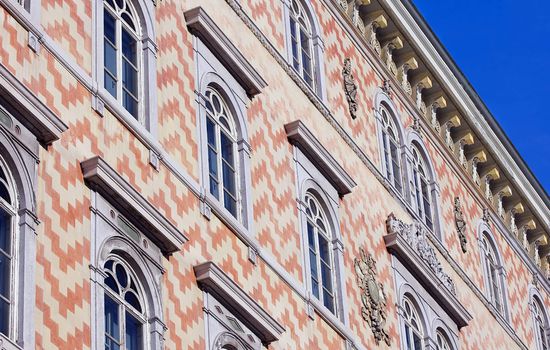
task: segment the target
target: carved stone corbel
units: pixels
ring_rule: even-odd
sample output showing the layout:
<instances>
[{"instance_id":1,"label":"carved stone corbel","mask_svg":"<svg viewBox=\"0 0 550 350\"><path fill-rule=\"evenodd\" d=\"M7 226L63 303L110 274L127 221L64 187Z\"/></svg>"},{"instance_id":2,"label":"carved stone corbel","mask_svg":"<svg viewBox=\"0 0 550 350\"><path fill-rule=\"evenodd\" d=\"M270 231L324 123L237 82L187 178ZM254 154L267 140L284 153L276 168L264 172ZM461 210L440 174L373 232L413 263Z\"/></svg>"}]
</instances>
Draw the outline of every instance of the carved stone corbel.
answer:
<instances>
[{"instance_id":1,"label":"carved stone corbel","mask_svg":"<svg viewBox=\"0 0 550 350\"><path fill-rule=\"evenodd\" d=\"M504 197L508 197L512 196L512 191L510 187L511 186L506 185L498 191L495 200L495 205L497 212L498 215L502 218L504 218L505 212L503 201Z\"/></svg>"},{"instance_id":2,"label":"carved stone corbel","mask_svg":"<svg viewBox=\"0 0 550 350\"><path fill-rule=\"evenodd\" d=\"M363 248L360 248L360 256L354 259L354 265L357 283L361 291L361 299L362 303L361 312L362 317L372 329L377 346L383 340L388 346L392 343L389 335L385 328L387 316L387 310L386 297L384 291L383 285L377 280L376 263L371 254L366 254Z\"/></svg>"},{"instance_id":3,"label":"carved stone corbel","mask_svg":"<svg viewBox=\"0 0 550 350\"><path fill-rule=\"evenodd\" d=\"M542 266L542 262L539 250L541 246L544 246L548 244L548 240L546 236L543 234L542 235L532 241L531 246L531 252L533 260L538 267L541 268Z\"/></svg>"},{"instance_id":4,"label":"carved stone corbel","mask_svg":"<svg viewBox=\"0 0 550 350\"><path fill-rule=\"evenodd\" d=\"M387 20L383 11L377 11L369 15L369 21L366 27L366 33L367 39L369 44L375 52L379 55L381 54L381 46L377 36L377 31L380 29L386 28L388 24Z\"/></svg>"},{"instance_id":5,"label":"carved stone corbel","mask_svg":"<svg viewBox=\"0 0 550 350\"><path fill-rule=\"evenodd\" d=\"M447 104L447 103L446 99L442 96L440 96L434 100L430 105L429 110L427 114L428 119L430 123L435 130L439 132L440 130L440 126L438 118L438 110L446 108Z\"/></svg>"},{"instance_id":6,"label":"carved stone corbel","mask_svg":"<svg viewBox=\"0 0 550 350\"><path fill-rule=\"evenodd\" d=\"M431 78L427 75L426 75L420 79L415 85L413 93L414 93L414 97L416 106L423 116L424 115L426 114L426 107L425 103L423 99L423 90L428 89L429 89L433 86L432 83Z\"/></svg>"},{"instance_id":7,"label":"carved stone corbel","mask_svg":"<svg viewBox=\"0 0 550 350\"><path fill-rule=\"evenodd\" d=\"M479 163L483 163L487 162L487 158L486 153L482 150L480 150L480 151L474 154L472 158L471 165L472 179L479 187L480 183L480 178L478 168Z\"/></svg>"},{"instance_id":8,"label":"carved stone corbel","mask_svg":"<svg viewBox=\"0 0 550 350\"><path fill-rule=\"evenodd\" d=\"M454 128L459 127L461 124L461 120L459 116L455 114L456 115L453 115L444 123L443 136L445 144L452 150L454 151L454 141L452 137L451 129Z\"/></svg>"},{"instance_id":9,"label":"carved stone corbel","mask_svg":"<svg viewBox=\"0 0 550 350\"><path fill-rule=\"evenodd\" d=\"M483 178L484 180L484 184L483 191L484 189L485 198L490 201L494 200L493 199L493 195L491 187L491 181L495 181L499 179L500 178L500 174L499 170L495 167L493 167L487 172L485 174Z\"/></svg>"},{"instance_id":10,"label":"carved stone corbel","mask_svg":"<svg viewBox=\"0 0 550 350\"><path fill-rule=\"evenodd\" d=\"M398 81L401 82L402 87L410 96L412 93L412 88L408 78L408 73L410 70L414 70L418 68L418 63L415 57L411 56L402 63L398 69L397 76Z\"/></svg>"},{"instance_id":11,"label":"carved stone corbel","mask_svg":"<svg viewBox=\"0 0 550 350\"><path fill-rule=\"evenodd\" d=\"M397 76L397 67L393 59L393 51L403 48L403 42L400 36L398 35L387 42L384 46L382 50L382 59L390 72L395 76Z\"/></svg>"},{"instance_id":12,"label":"carved stone corbel","mask_svg":"<svg viewBox=\"0 0 550 350\"><path fill-rule=\"evenodd\" d=\"M466 222L463 214L461 202L459 197L455 197L454 202L454 211L455 223L457 230L462 251L465 253L467 252L467 240L465 232L466 230Z\"/></svg>"},{"instance_id":13,"label":"carved stone corbel","mask_svg":"<svg viewBox=\"0 0 550 350\"><path fill-rule=\"evenodd\" d=\"M468 132L467 133L461 136L456 144L456 154L458 158L459 162L463 167L463 168L467 168L467 160L465 152L465 146L474 144L474 139L472 133Z\"/></svg>"},{"instance_id":14,"label":"carved stone corbel","mask_svg":"<svg viewBox=\"0 0 550 350\"><path fill-rule=\"evenodd\" d=\"M342 73L343 77L344 89L349 108L349 112L352 118L352 119L356 119L358 106L357 99L357 91L358 89L354 77L352 73L351 62L351 58L345 58Z\"/></svg>"},{"instance_id":15,"label":"carved stone corbel","mask_svg":"<svg viewBox=\"0 0 550 350\"><path fill-rule=\"evenodd\" d=\"M518 238L522 244L523 248L527 251L529 251L528 231L533 230L535 230L537 226L534 220L530 219L525 222L523 222L520 226L519 232L519 236Z\"/></svg>"}]
</instances>

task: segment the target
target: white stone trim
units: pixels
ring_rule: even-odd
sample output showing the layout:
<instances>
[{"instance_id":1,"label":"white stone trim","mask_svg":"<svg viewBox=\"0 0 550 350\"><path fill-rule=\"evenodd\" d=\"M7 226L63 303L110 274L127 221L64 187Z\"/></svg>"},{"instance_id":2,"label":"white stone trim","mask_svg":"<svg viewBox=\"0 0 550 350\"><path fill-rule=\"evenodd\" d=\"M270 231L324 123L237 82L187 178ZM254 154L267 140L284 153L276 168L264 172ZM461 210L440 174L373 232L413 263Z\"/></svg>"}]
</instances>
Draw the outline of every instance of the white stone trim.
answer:
<instances>
[{"instance_id":1,"label":"white stone trim","mask_svg":"<svg viewBox=\"0 0 550 350\"><path fill-rule=\"evenodd\" d=\"M319 141L300 119L285 125L285 131L290 142L301 150L320 171L338 192L342 196L351 193L352 189L357 185L344 168L334 159L330 153Z\"/></svg>"},{"instance_id":2,"label":"white stone trim","mask_svg":"<svg viewBox=\"0 0 550 350\"><path fill-rule=\"evenodd\" d=\"M85 181L92 189L98 191L122 211L129 220L137 227L145 232L162 250L164 254L170 254L181 249L182 245L188 240L184 233L168 220L150 203L100 157L96 156L81 163L82 172Z\"/></svg>"},{"instance_id":3,"label":"white stone trim","mask_svg":"<svg viewBox=\"0 0 550 350\"><path fill-rule=\"evenodd\" d=\"M242 54L238 48L234 45L202 7L196 7L184 13L187 25L191 32L201 40L224 66L226 67L239 83L246 91L249 96L254 96L260 93L268 85L257 71Z\"/></svg>"},{"instance_id":4,"label":"white stone trim","mask_svg":"<svg viewBox=\"0 0 550 350\"><path fill-rule=\"evenodd\" d=\"M226 274L212 261L195 266L194 270L197 282L202 289L213 295L229 310L236 316L261 339L264 344L267 345L279 339L285 330L283 326L249 296Z\"/></svg>"}]
</instances>

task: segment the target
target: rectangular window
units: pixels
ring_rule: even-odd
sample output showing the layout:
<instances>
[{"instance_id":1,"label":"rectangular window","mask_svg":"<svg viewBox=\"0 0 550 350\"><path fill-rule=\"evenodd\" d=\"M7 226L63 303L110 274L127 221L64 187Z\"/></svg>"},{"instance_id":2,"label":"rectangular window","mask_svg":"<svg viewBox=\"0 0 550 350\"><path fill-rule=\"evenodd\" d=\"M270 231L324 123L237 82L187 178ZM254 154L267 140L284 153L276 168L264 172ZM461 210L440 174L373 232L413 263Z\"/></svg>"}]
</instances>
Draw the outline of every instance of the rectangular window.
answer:
<instances>
[{"instance_id":1,"label":"rectangular window","mask_svg":"<svg viewBox=\"0 0 550 350\"><path fill-rule=\"evenodd\" d=\"M395 188L401 193L402 190L401 179L398 151L397 147L394 143L390 141L390 146L391 156L393 171L393 180Z\"/></svg>"},{"instance_id":2,"label":"rectangular window","mask_svg":"<svg viewBox=\"0 0 550 350\"><path fill-rule=\"evenodd\" d=\"M223 132L220 133L222 171L224 192L224 206L233 216L237 217L237 200L236 177L236 171L234 167L234 150L233 143L229 137Z\"/></svg>"},{"instance_id":3,"label":"rectangular window","mask_svg":"<svg viewBox=\"0 0 550 350\"><path fill-rule=\"evenodd\" d=\"M318 276L317 257L317 253L314 228L310 222L307 222L308 242L309 247L310 267L312 287L312 292L315 297L319 298L319 283Z\"/></svg>"},{"instance_id":4,"label":"rectangular window","mask_svg":"<svg viewBox=\"0 0 550 350\"><path fill-rule=\"evenodd\" d=\"M209 183L210 192L215 198L219 199L219 183L218 176L217 153L215 125L213 121L209 118L207 118L207 131L208 149Z\"/></svg>"},{"instance_id":5,"label":"rectangular window","mask_svg":"<svg viewBox=\"0 0 550 350\"><path fill-rule=\"evenodd\" d=\"M138 86L137 50L137 43L133 36L122 28L122 70L123 106L129 111L131 115L137 118L138 112Z\"/></svg>"},{"instance_id":6,"label":"rectangular window","mask_svg":"<svg viewBox=\"0 0 550 350\"><path fill-rule=\"evenodd\" d=\"M106 10L104 10L104 87L113 97L117 98L117 59L116 36L116 22L114 17Z\"/></svg>"}]
</instances>

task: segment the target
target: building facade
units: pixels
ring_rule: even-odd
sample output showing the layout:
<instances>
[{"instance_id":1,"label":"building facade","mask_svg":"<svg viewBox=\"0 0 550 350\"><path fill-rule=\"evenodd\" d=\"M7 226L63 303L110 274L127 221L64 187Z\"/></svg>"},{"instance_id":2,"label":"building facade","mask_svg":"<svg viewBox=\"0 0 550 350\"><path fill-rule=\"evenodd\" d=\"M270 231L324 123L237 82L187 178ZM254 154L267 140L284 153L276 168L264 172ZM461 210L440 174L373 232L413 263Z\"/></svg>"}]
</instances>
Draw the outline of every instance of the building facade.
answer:
<instances>
[{"instance_id":1,"label":"building facade","mask_svg":"<svg viewBox=\"0 0 550 350\"><path fill-rule=\"evenodd\" d=\"M526 349L547 350L550 345L550 199L410 0L0 0L0 349L88 349L131 350L162 349L401 349L405 350Z\"/></svg>"}]
</instances>

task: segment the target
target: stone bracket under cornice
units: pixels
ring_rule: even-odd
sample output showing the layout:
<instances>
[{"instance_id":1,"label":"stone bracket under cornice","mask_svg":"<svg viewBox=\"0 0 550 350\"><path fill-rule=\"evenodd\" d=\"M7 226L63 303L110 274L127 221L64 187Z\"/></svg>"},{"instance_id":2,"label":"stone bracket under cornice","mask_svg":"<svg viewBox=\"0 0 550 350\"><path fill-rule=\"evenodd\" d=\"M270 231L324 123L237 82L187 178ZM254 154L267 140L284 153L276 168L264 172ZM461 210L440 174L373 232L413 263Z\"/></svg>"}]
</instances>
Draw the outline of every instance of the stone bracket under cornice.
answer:
<instances>
[{"instance_id":1,"label":"stone bracket under cornice","mask_svg":"<svg viewBox=\"0 0 550 350\"><path fill-rule=\"evenodd\" d=\"M343 196L350 193L357 184L340 164L334 159L330 153L304 124L300 119L285 125L285 130L290 143L299 148L337 190L340 196Z\"/></svg>"},{"instance_id":2,"label":"stone bracket under cornice","mask_svg":"<svg viewBox=\"0 0 550 350\"><path fill-rule=\"evenodd\" d=\"M261 92L267 85L265 81L239 50L217 25L214 20L210 17L202 7L196 7L184 13L187 26L192 33L201 39L204 43L243 87L249 96L253 97Z\"/></svg>"},{"instance_id":3,"label":"stone bracket under cornice","mask_svg":"<svg viewBox=\"0 0 550 350\"><path fill-rule=\"evenodd\" d=\"M37 140L44 146L49 145L60 138L61 134L69 127L32 92L10 72L4 65L0 64L0 104L6 108L10 114L20 121L25 127L35 135Z\"/></svg>"},{"instance_id":4,"label":"stone bracket under cornice","mask_svg":"<svg viewBox=\"0 0 550 350\"><path fill-rule=\"evenodd\" d=\"M435 253L435 249L431 246L425 232L423 230L420 223L408 225L397 219L391 213L386 222L387 230L388 234L384 238L387 250L397 257L424 286L433 298L438 301L441 306L455 322L459 329L468 325L472 318L471 314L466 310L460 301L456 298L456 288L454 283L448 275L444 273Z\"/></svg>"},{"instance_id":5,"label":"stone bracket under cornice","mask_svg":"<svg viewBox=\"0 0 550 350\"><path fill-rule=\"evenodd\" d=\"M226 308L230 311L253 332L260 338L264 345L267 345L278 340L285 331L284 327L259 305L248 295L219 267L214 262L210 261L194 266L194 271L198 285L203 290L211 294Z\"/></svg>"},{"instance_id":6,"label":"stone bracket under cornice","mask_svg":"<svg viewBox=\"0 0 550 350\"><path fill-rule=\"evenodd\" d=\"M84 180L91 189L98 192L106 199L130 221L135 226L151 239L161 250L166 256L180 250L182 246L188 239L182 232L169 221L146 199L140 194L110 166L101 157L97 156L80 163Z\"/></svg>"}]
</instances>

